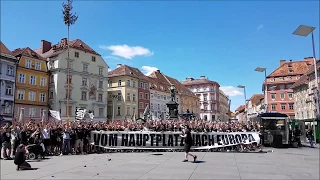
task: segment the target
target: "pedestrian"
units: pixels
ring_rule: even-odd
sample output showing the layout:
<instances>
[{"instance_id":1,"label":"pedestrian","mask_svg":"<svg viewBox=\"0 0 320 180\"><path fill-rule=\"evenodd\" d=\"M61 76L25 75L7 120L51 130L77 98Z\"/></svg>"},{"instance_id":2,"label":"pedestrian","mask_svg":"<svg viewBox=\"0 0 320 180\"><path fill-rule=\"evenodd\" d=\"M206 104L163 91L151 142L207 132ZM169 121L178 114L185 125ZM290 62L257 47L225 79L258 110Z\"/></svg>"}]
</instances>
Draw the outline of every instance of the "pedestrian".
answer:
<instances>
[{"instance_id":1,"label":"pedestrian","mask_svg":"<svg viewBox=\"0 0 320 180\"><path fill-rule=\"evenodd\" d=\"M197 157L196 155L192 155L190 152L190 151L192 144L193 141L192 138L189 126L186 126L184 130L182 131L184 132L183 135L179 135L184 138L185 146L184 144L185 158L183 161L184 162L188 162L188 156L192 156L193 158L193 162L196 162Z\"/></svg>"}]
</instances>

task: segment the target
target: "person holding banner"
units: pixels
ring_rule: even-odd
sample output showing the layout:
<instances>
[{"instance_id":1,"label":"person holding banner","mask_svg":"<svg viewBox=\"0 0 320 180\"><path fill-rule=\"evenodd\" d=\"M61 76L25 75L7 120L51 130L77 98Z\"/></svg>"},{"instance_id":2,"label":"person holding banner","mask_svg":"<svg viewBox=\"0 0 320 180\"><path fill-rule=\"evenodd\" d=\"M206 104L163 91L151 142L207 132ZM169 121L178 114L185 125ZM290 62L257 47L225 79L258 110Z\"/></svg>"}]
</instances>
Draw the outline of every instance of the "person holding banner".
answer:
<instances>
[{"instance_id":1,"label":"person holding banner","mask_svg":"<svg viewBox=\"0 0 320 180\"><path fill-rule=\"evenodd\" d=\"M184 147L185 155L185 160L184 158L183 162L188 162L188 156L192 156L193 158L193 162L196 162L197 156L195 155L191 155L193 154L189 153L192 145L192 141L193 142L190 130L191 129L187 126L186 126L183 132L184 132L184 134L179 136L184 137L185 143Z\"/></svg>"}]
</instances>

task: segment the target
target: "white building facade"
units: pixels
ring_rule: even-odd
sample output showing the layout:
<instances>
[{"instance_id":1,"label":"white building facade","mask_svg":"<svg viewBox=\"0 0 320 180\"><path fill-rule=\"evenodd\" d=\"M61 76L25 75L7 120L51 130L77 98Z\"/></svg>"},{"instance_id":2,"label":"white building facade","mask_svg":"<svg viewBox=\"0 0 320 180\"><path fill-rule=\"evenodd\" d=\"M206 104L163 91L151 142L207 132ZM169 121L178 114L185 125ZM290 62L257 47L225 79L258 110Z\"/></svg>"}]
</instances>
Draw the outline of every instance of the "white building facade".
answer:
<instances>
[{"instance_id":1,"label":"white building facade","mask_svg":"<svg viewBox=\"0 0 320 180\"><path fill-rule=\"evenodd\" d=\"M208 80L205 76L201 76L200 79L188 78L185 79L187 80L180 82L195 94L197 95L200 100L200 118L204 120L212 121L220 119L219 118L220 113L219 110L219 89L220 85L217 82Z\"/></svg>"},{"instance_id":2,"label":"white building facade","mask_svg":"<svg viewBox=\"0 0 320 180\"><path fill-rule=\"evenodd\" d=\"M165 105L170 101L171 97L169 93L167 93L163 92L154 90L150 90L150 110L152 117L152 119L156 120L159 119L166 119L167 106Z\"/></svg>"},{"instance_id":3,"label":"white building facade","mask_svg":"<svg viewBox=\"0 0 320 180\"><path fill-rule=\"evenodd\" d=\"M265 95L263 94L254 94L249 100L247 103L247 107L248 119L249 120L255 117L260 114L265 112L264 105L264 99Z\"/></svg>"},{"instance_id":4,"label":"white building facade","mask_svg":"<svg viewBox=\"0 0 320 180\"><path fill-rule=\"evenodd\" d=\"M88 111L93 111L94 115L94 121L103 121L107 119L108 84L107 86L108 78L108 66L101 56L79 39L74 40L69 42L69 72L70 76L68 77L67 65L68 60L67 39L63 38L60 43L52 46L48 41L43 41L40 49L36 50L39 54L48 59L48 67L50 71L49 104L50 109L59 111L62 120L65 120L67 116L67 104L69 103L69 114L70 120L75 119L75 111L77 107L86 109ZM69 102L67 101L68 87L68 80L70 85L69 98Z\"/></svg>"},{"instance_id":5,"label":"white building facade","mask_svg":"<svg viewBox=\"0 0 320 180\"><path fill-rule=\"evenodd\" d=\"M13 117L14 111L14 99L16 71L16 67L17 59L13 55L1 41L0 43L1 52L0 59L0 94L0 120L6 120L11 121L14 116Z\"/></svg>"}]
</instances>

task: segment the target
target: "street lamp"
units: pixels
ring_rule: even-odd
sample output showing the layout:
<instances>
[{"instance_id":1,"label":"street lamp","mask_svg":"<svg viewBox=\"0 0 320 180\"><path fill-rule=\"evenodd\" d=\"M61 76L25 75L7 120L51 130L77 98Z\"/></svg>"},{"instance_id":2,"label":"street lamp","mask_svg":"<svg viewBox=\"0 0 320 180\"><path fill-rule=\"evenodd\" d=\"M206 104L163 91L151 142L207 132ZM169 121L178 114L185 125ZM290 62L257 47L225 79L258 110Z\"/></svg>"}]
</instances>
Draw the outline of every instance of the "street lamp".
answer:
<instances>
[{"instance_id":1,"label":"street lamp","mask_svg":"<svg viewBox=\"0 0 320 180\"><path fill-rule=\"evenodd\" d=\"M312 43L313 55L315 79L316 83L315 82L316 88L316 94L315 92L316 103L317 115L316 119L319 120L320 116L319 98L319 90L317 66L316 57L315 48L314 39L314 35L313 31L315 30L315 27L308 26L304 25L300 25L293 33L295 35L307 37L310 33L312 37ZM313 125L314 137L316 143L316 135L315 126L315 122L313 122Z\"/></svg>"},{"instance_id":2,"label":"street lamp","mask_svg":"<svg viewBox=\"0 0 320 180\"><path fill-rule=\"evenodd\" d=\"M268 111L268 96L267 92L268 90L267 81L267 77L266 68L258 67L254 70L257 72L264 72L265 74L265 86L264 90L265 96L265 108L267 114Z\"/></svg>"},{"instance_id":3,"label":"street lamp","mask_svg":"<svg viewBox=\"0 0 320 180\"><path fill-rule=\"evenodd\" d=\"M245 113L246 120L246 124L248 120L247 117L248 119L247 107L246 102L247 104L246 93L246 89L244 85L239 85L236 87L243 89L244 90L244 94L245 104L244 103L245 107L245 109L246 115Z\"/></svg>"}]
</instances>

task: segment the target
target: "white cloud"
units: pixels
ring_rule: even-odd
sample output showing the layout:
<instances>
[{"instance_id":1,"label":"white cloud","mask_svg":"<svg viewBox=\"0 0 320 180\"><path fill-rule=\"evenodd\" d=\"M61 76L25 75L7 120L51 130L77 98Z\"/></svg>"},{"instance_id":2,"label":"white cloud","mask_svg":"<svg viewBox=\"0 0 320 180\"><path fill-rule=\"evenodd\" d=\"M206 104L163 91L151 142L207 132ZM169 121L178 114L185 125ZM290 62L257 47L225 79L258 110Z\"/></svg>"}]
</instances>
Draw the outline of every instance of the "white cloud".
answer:
<instances>
[{"instance_id":1,"label":"white cloud","mask_svg":"<svg viewBox=\"0 0 320 180\"><path fill-rule=\"evenodd\" d=\"M263 28L264 26L265 25L261 24L257 27L257 30L259 30Z\"/></svg>"},{"instance_id":2,"label":"white cloud","mask_svg":"<svg viewBox=\"0 0 320 180\"><path fill-rule=\"evenodd\" d=\"M231 97L238 96L243 96L244 94L239 88L231 86L221 86L220 89L227 95Z\"/></svg>"},{"instance_id":3,"label":"white cloud","mask_svg":"<svg viewBox=\"0 0 320 180\"><path fill-rule=\"evenodd\" d=\"M110 56L106 56L102 58L107 59L119 60L119 58L118 57Z\"/></svg>"},{"instance_id":4,"label":"white cloud","mask_svg":"<svg viewBox=\"0 0 320 180\"><path fill-rule=\"evenodd\" d=\"M126 59L131 59L136 56L151 56L154 54L149 49L139 46L132 46L132 47L125 44L123 45L119 45L103 46L99 46L99 48L106 50L111 50L113 55L125 58Z\"/></svg>"},{"instance_id":5,"label":"white cloud","mask_svg":"<svg viewBox=\"0 0 320 180\"><path fill-rule=\"evenodd\" d=\"M158 68L150 66L142 66L142 68L141 68L143 73L148 76L149 75L153 72L157 70L158 70Z\"/></svg>"}]
</instances>

